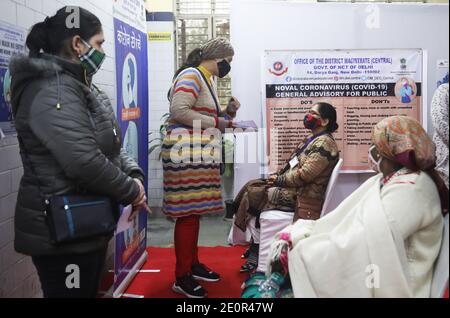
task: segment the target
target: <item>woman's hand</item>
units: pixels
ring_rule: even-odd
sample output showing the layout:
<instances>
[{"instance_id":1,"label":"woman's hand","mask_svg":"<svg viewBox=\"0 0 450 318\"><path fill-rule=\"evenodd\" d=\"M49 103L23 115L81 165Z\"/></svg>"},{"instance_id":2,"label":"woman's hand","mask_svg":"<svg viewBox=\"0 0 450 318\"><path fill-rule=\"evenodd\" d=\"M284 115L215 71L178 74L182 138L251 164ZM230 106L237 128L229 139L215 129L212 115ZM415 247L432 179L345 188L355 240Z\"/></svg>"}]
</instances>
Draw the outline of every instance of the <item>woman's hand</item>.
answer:
<instances>
[{"instance_id":1,"label":"woman's hand","mask_svg":"<svg viewBox=\"0 0 450 318\"><path fill-rule=\"evenodd\" d=\"M141 210L141 208L145 209L149 214L152 214L152 212L151 210L146 203L145 203L144 207L134 207L133 205L133 210L128 220L130 222L134 220L139 214L139 213Z\"/></svg>"},{"instance_id":2,"label":"woman's hand","mask_svg":"<svg viewBox=\"0 0 450 318\"><path fill-rule=\"evenodd\" d=\"M135 218L136 218L140 210L140 209L144 209L150 214L152 213L151 209L148 207L147 203L147 199L145 189L142 183L139 179L134 179L134 180L138 185L140 190L139 194L132 204L133 208L133 211L129 218L129 221L131 221Z\"/></svg>"},{"instance_id":3,"label":"woman's hand","mask_svg":"<svg viewBox=\"0 0 450 318\"><path fill-rule=\"evenodd\" d=\"M145 206L133 206L133 210L128 220L130 222L132 221L138 216L141 209L145 209L149 214L152 214L153 213L151 209L148 206L146 202L144 205Z\"/></svg>"},{"instance_id":4,"label":"woman's hand","mask_svg":"<svg viewBox=\"0 0 450 318\"><path fill-rule=\"evenodd\" d=\"M138 186L139 188L139 194L132 203L133 206L140 206L144 204L147 201L146 194L144 187L141 181L140 180L135 178L134 181Z\"/></svg>"},{"instance_id":5,"label":"woman's hand","mask_svg":"<svg viewBox=\"0 0 450 318\"><path fill-rule=\"evenodd\" d=\"M229 104L231 107L237 111L240 109L241 105L241 104L237 98L235 97L231 97Z\"/></svg>"},{"instance_id":6,"label":"woman's hand","mask_svg":"<svg viewBox=\"0 0 450 318\"><path fill-rule=\"evenodd\" d=\"M233 128L233 122L230 120L224 119L226 118L219 117L218 120L218 126L217 128L223 133L227 132L226 131L226 129Z\"/></svg>"},{"instance_id":7,"label":"woman's hand","mask_svg":"<svg viewBox=\"0 0 450 318\"><path fill-rule=\"evenodd\" d=\"M230 116L234 118L235 117L237 112L240 108L241 106L240 102L234 97L231 97L231 98L228 104L227 111L227 112Z\"/></svg>"},{"instance_id":8,"label":"woman's hand","mask_svg":"<svg viewBox=\"0 0 450 318\"><path fill-rule=\"evenodd\" d=\"M270 176L267 180L267 185L270 187L274 186L276 181L278 177L277 175L274 175Z\"/></svg>"}]
</instances>

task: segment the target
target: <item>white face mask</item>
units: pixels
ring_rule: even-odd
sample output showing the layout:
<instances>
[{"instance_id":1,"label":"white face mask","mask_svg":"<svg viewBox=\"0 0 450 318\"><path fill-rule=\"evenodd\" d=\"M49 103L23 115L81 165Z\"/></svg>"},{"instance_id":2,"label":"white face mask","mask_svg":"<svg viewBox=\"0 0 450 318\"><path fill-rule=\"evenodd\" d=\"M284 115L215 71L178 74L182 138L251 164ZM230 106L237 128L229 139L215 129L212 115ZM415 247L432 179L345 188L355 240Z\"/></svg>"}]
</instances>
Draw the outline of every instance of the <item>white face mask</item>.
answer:
<instances>
[{"instance_id":1,"label":"white face mask","mask_svg":"<svg viewBox=\"0 0 450 318\"><path fill-rule=\"evenodd\" d=\"M380 173L381 171L381 170L380 166L383 159L383 158L381 155L380 158L377 162L373 157L372 154L372 149L373 151L376 147L377 146L372 146L369 150L368 156L369 160L370 167L377 173Z\"/></svg>"}]
</instances>

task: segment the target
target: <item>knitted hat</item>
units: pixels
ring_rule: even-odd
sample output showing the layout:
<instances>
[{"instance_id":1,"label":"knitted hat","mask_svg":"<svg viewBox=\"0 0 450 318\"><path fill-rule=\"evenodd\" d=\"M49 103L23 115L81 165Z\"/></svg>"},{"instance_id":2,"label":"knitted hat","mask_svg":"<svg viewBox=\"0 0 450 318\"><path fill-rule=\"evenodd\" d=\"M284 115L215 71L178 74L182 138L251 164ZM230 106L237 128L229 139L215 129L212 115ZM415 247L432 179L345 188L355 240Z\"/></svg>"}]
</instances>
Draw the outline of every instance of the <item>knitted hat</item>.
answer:
<instances>
[{"instance_id":1,"label":"knitted hat","mask_svg":"<svg viewBox=\"0 0 450 318\"><path fill-rule=\"evenodd\" d=\"M225 58L230 56L234 56L234 50L231 44L227 39L223 38L216 38L209 41L200 47L202 60L209 60L220 59Z\"/></svg>"}]
</instances>

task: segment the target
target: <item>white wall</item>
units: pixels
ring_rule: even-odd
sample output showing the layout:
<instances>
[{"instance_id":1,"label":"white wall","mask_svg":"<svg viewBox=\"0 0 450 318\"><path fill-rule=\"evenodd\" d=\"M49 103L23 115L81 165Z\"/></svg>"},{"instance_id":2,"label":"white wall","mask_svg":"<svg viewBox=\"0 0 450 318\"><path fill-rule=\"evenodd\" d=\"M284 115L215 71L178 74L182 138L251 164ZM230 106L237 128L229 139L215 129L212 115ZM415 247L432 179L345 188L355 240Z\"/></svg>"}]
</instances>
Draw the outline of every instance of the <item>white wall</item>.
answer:
<instances>
[{"instance_id":1,"label":"white wall","mask_svg":"<svg viewBox=\"0 0 450 318\"><path fill-rule=\"evenodd\" d=\"M0 141L0 297L41 297L40 284L35 269L30 258L16 253L13 246L14 232L14 212L20 179L23 173L17 139L12 136ZM58 9L66 5L79 5L91 11L101 19L106 37L105 49L107 53L107 58L101 70L96 76L94 80L110 97L114 106L116 93L115 88L114 36L112 14L112 0L0 0L0 20L15 25L28 29L34 24L44 20L46 16L54 15Z\"/></svg>"},{"instance_id":2,"label":"white wall","mask_svg":"<svg viewBox=\"0 0 450 318\"><path fill-rule=\"evenodd\" d=\"M161 118L164 114L169 112L169 103L167 97L167 93L170 88L175 70L175 39L173 34L171 41L148 41L148 60L149 88L149 132L151 132L150 140L159 137L159 130L162 123ZM162 207L163 195L163 175L162 164L158 157L160 151L155 151L149 158L149 204L153 207ZM147 32L169 32L174 34L174 22L169 22L156 21L147 23Z\"/></svg>"},{"instance_id":3,"label":"white wall","mask_svg":"<svg viewBox=\"0 0 450 318\"><path fill-rule=\"evenodd\" d=\"M146 5L147 11L152 12L173 12L174 5L174 1L172 0L146 0Z\"/></svg>"},{"instance_id":4,"label":"white wall","mask_svg":"<svg viewBox=\"0 0 450 318\"><path fill-rule=\"evenodd\" d=\"M397 48L422 48L428 51L428 97L424 102L429 106L436 83L436 60L449 57L449 18L448 5L412 3L386 4L366 4L330 3L311 4L260 0L231 0L231 40L236 52L233 62L232 81L233 94L241 101L242 107L238 118L245 120L252 119L259 120L261 112L261 56L265 50L274 49L298 50L305 49L364 49ZM367 179L368 175L361 174L357 175L340 175L332 206L336 206L343 199ZM235 188L237 192L246 181L259 176L259 164L237 164L236 169ZM374 15L379 17L379 28L367 29L366 20ZM432 120L427 120L430 128Z\"/></svg>"}]
</instances>

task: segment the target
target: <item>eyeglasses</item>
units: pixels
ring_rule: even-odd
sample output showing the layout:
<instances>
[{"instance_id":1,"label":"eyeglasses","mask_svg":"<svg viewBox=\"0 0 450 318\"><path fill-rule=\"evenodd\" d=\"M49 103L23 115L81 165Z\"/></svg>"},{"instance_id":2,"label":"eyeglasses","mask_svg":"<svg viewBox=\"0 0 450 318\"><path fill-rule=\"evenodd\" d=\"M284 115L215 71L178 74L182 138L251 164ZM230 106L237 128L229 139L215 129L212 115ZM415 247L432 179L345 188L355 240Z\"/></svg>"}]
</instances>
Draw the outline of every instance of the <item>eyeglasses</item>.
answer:
<instances>
[{"instance_id":1,"label":"eyeglasses","mask_svg":"<svg viewBox=\"0 0 450 318\"><path fill-rule=\"evenodd\" d=\"M369 152L374 160L378 161L381 157L381 156L378 151L375 145L372 145L369 150Z\"/></svg>"},{"instance_id":2,"label":"eyeglasses","mask_svg":"<svg viewBox=\"0 0 450 318\"><path fill-rule=\"evenodd\" d=\"M318 112L311 109L308 111L308 114L315 116L319 118L322 118L320 114Z\"/></svg>"}]
</instances>

